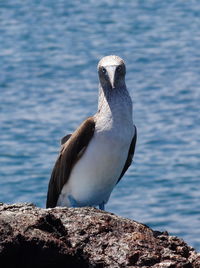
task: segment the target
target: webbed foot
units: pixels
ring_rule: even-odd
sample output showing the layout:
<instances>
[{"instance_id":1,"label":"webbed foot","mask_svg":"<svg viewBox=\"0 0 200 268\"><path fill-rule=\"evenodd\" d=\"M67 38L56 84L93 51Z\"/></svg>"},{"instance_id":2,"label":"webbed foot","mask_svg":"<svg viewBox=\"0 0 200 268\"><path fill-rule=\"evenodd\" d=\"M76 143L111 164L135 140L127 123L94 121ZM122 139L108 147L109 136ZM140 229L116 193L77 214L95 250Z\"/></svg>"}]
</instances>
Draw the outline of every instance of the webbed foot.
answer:
<instances>
[{"instance_id":1,"label":"webbed foot","mask_svg":"<svg viewBox=\"0 0 200 268\"><path fill-rule=\"evenodd\" d=\"M104 210L105 210L105 204L103 203L99 205L99 209Z\"/></svg>"}]
</instances>

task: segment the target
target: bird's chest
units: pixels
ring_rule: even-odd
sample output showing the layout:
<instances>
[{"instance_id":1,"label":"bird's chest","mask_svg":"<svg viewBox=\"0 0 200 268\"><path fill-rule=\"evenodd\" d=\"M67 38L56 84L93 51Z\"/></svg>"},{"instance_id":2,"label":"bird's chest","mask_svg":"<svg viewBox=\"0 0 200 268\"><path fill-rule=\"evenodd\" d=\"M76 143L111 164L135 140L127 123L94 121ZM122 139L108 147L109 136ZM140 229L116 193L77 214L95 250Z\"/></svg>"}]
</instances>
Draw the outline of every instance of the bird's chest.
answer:
<instances>
[{"instance_id":1,"label":"bird's chest","mask_svg":"<svg viewBox=\"0 0 200 268\"><path fill-rule=\"evenodd\" d=\"M71 173L69 184L71 194L80 204L85 205L92 203L96 205L106 201L109 197L110 194L120 175L125 163L127 156L130 143L125 139L121 138L118 134L104 133L95 133L93 137L84 154L74 167Z\"/></svg>"},{"instance_id":2,"label":"bird's chest","mask_svg":"<svg viewBox=\"0 0 200 268\"><path fill-rule=\"evenodd\" d=\"M130 140L125 137L116 131L106 131L102 132L99 132L95 133L93 141L91 144L91 148L87 148L91 150L91 154L96 158L97 163L100 163L99 168L100 170L102 166L103 171L104 169L108 174L112 174L114 170L118 170L118 166L123 165L126 157L127 156L128 148L130 144Z\"/></svg>"},{"instance_id":3,"label":"bird's chest","mask_svg":"<svg viewBox=\"0 0 200 268\"><path fill-rule=\"evenodd\" d=\"M122 166L127 157L127 155L129 148L133 135L133 123L128 120L124 120L124 121L120 119L121 120L117 120L105 123L101 122L97 124L96 131L94 135L93 144L94 149L99 157L104 161L106 166L106 162L113 166L116 168L116 165L122 163ZM103 127L102 128L102 123L103 123Z\"/></svg>"},{"instance_id":4,"label":"bird's chest","mask_svg":"<svg viewBox=\"0 0 200 268\"><path fill-rule=\"evenodd\" d=\"M100 186L111 185L115 184L117 180L120 175L125 163L127 158L128 152L132 137L132 131L130 130L121 131L118 129L105 129L101 131L96 131L84 154L77 164L73 172L79 173L84 181L92 182L95 183L95 187Z\"/></svg>"}]
</instances>

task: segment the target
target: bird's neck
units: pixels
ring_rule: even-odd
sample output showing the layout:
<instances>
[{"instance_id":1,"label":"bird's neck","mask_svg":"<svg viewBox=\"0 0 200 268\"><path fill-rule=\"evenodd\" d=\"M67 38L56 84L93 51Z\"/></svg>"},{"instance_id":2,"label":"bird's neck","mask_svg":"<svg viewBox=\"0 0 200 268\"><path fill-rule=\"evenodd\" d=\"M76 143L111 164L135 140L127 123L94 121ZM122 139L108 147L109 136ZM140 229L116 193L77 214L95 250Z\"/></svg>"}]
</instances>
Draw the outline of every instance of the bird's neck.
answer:
<instances>
[{"instance_id":1,"label":"bird's neck","mask_svg":"<svg viewBox=\"0 0 200 268\"><path fill-rule=\"evenodd\" d=\"M132 122L132 102L129 94L127 90L125 85L122 87L111 89L103 89L101 85L99 87L98 112L95 115L98 120L101 120L113 122L120 123L124 120Z\"/></svg>"}]
</instances>

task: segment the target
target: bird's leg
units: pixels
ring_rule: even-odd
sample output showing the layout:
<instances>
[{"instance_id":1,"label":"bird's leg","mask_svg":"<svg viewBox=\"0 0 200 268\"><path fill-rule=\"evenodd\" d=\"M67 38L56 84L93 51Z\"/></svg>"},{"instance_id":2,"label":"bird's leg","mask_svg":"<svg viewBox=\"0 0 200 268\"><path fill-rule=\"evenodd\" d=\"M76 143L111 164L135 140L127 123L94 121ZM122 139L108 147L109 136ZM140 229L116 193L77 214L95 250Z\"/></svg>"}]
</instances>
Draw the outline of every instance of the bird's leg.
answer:
<instances>
[{"instance_id":1,"label":"bird's leg","mask_svg":"<svg viewBox=\"0 0 200 268\"><path fill-rule=\"evenodd\" d=\"M70 195L68 195L68 198L70 202L71 207L79 207L79 206L76 200Z\"/></svg>"},{"instance_id":2,"label":"bird's leg","mask_svg":"<svg viewBox=\"0 0 200 268\"><path fill-rule=\"evenodd\" d=\"M99 205L99 209L104 210L105 210L105 205L106 204L102 203L100 204Z\"/></svg>"}]
</instances>

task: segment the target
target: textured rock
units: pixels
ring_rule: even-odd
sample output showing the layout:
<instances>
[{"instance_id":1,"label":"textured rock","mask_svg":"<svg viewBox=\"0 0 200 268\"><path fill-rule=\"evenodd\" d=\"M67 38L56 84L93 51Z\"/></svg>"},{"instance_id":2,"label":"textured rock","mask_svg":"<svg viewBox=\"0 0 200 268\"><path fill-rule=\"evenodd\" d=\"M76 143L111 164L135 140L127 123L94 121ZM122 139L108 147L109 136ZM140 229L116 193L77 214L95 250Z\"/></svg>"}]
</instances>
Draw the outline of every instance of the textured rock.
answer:
<instances>
[{"instance_id":1,"label":"textured rock","mask_svg":"<svg viewBox=\"0 0 200 268\"><path fill-rule=\"evenodd\" d=\"M180 238L170 236L166 233L157 232L140 223L119 217L115 215L92 208L65 208L43 209L35 207L30 204L18 204L10 205L0 204L0 261L1 267L26 267L30 268L35 267L41 268L46 267L121 267L152 267L156 268L161 267L173 268L178 267L183 268L200 267L200 254L198 254Z\"/></svg>"}]
</instances>

